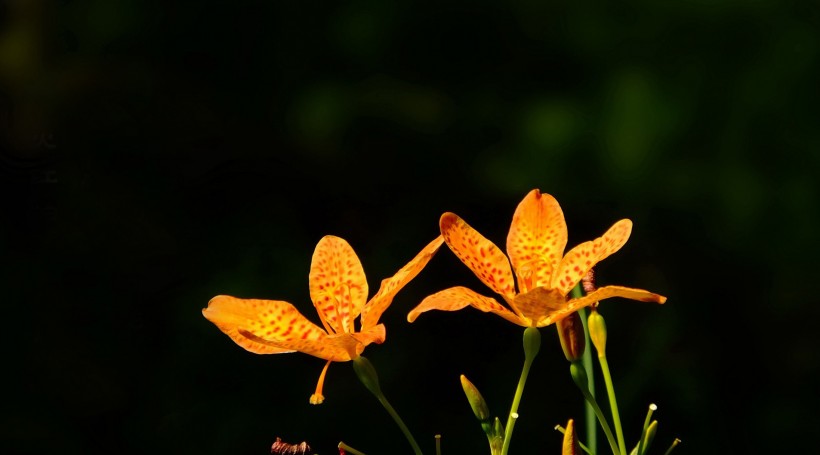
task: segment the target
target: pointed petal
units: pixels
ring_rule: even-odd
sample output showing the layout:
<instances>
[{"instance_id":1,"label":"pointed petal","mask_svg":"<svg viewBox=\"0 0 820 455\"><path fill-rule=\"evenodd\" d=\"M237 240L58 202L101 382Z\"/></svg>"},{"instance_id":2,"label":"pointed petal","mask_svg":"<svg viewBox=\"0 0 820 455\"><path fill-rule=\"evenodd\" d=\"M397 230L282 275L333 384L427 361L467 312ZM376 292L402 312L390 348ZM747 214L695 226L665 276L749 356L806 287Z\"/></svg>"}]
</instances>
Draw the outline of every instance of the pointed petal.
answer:
<instances>
[{"instance_id":1,"label":"pointed petal","mask_svg":"<svg viewBox=\"0 0 820 455\"><path fill-rule=\"evenodd\" d=\"M613 285L599 288L595 291L581 298L575 300L591 299L595 301L599 301L613 297L619 297L638 301L663 304L667 299L665 296L659 295L646 290ZM570 303L572 306L573 299Z\"/></svg>"},{"instance_id":2,"label":"pointed petal","mask_svg":"<svg viewBox=\"0 0 820 455\"><path fill-rule=\"evenodd\" d=\"M666 297L656 294L650 292L645 290L620 286L605 286L583 297L570 300L564 308L551 312L545 317L539 320L537 324L538 327L544 327L564 318L571 313L605 299L613 297L620 297L638 301L658 303L662 304L666 302Z\"/></svg>"},{"instance_id":3,"label":"pointed petal","mask_svg":"<svg viewBox=\"0 0 820 455\"><path fill-rule=\"evenodd\" d=\"M517 295L514 300L515 307L520 311L523 316L533 321L537 321L549 313L559 310L566 306L566 296L558 291L544 286L533 289L526 293Z\"/></svg>"},{"instance_id":4,"label":"pointed petal","mask_svg":"<svg viewBox=\"0 0 820 455\"><path fill-rule=\"evenodd\" d=\"M535 189L524 198L515 211L507 240L507 251L518 279L520 293L539 286L550 286L551 276L561 261L567 241L567 228L561 207L554 197Z\"/></svg>"},{"instance_id":5,"label":"pointed petal","mask_svg":"<svg viewBox=\"0 0 820 455\"><path fill-rule=\"evenodd\" d=\"M515 289L512 272L508 259L498 247L480 234L455 214L449 212L442 215L440 222L440 229L445 241L449 247L463 263L469 267L482 282L497 293L510 300L515 296Z\"/></svg>"},{"instance_id":6,"label":"pointed petal","mask_svg":"<svg viewBox=\"0 0 820 455\"><path fill-rule=\"evenodd\" d=\"M511 322L524 327L529 326L528 321L524 320L492 298L481 295L465 287L453 287L439 292L427 297L415 308L408 315L408 321L413 322L421 313L432 310L452 311L456 311L468 306L472 306L484 312L494 313Z\"/></svg>"},{"instance_id":7,"label":"pointed petal","mask_svg":"<svg viewBox=\"0 0 820 455\"><path fill-rule=\"evenodd\" d=\"M286 349L290 352L297 351L326 360L339 362L348 361L357 356L364 350L364 345L351 335L347 333L327 335L322 339L312 340L292 339L282 340L270 340L260 337L255 334L240 328L239 331L240 335L246 337L252 342L274 348Z\"/></svg>"},{"instance_id":8,"label":"pointed petal","mask_svg":"<svg viewBox=\"0 0 820 455\"><path fill-rule=\"evenodd\" d=\"M287 302L280 301L253 299L242 299L230 296L222 295L213 298L202 312L204 317L216 325L221 331L229 336L238 344L248 351L261 354L292 352L296 349L289 347L257 343L240 334L239 330L244 330L257 336L269 339L282 339L295 338L307 340L318 340L327 336L324 330L314 324L298 312L294 306Z\"/></svg>"},{"instance_id":9,"label":"pointed petal","mask_svg":"<svg viewBox=\"0 0 820 455\"><path fill-rule=\"evenodd\" d=\"M407 264L398 271L393 277L383 280L378 291L365 307L362 313L361 325L363 330L376 325L383 312L388 308L396 294L422 270L437 251L443 243L443 237L439 236L424 248Z\"/></svg>"},{"instance_id":10,"label":"pointed petal","mask_svg":"<svg viewBox=\"0 0 820 455\"><path fill-rule=\"evenodd\" d=\"M552 287L558 289L566 294L600 261L619 250L626 242L631 234L632 222L627 219L622 219L614 224L603 236L591 241L585 242L575 247L566 254L552 278Z\"/></svg>"},{"instance_id":11,"label":"pointed petal","mask_svg":"<svg viewBox=\"0 0 820 455\"><path fill-rule=\"evenodd\" d=\"M345 240L338 237L328 235L322 238L317 245L312 260L309 278L310 296L321 318L337 333L353 332L352 322L361 312L365 304L368 293L368 286L362 265L354 250Z\"/></svg>"}]
</instances>

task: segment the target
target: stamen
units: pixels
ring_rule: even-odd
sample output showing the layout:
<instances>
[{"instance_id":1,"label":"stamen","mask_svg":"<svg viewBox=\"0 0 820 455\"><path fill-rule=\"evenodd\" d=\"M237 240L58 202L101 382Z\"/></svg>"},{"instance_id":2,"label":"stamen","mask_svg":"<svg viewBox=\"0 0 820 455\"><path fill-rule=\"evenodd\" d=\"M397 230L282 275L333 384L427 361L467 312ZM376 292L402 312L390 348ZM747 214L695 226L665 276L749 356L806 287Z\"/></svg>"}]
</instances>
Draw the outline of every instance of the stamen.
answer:
<instances>
[{"instance_id":1,"label":"stamen","mask_svg":"<svg viewBox=\"0 0 820 455\"><path fill-rule=\"evenodd\" d=\"M325 330L329 334L334 334L336 333L335 329L331 326L327 320L324 309L320 304L313 303L315 307L319 316L321 322ZM326 295L327 295L335 302L334 307L338 307L338 303L335 298L332 292L325 291Z\"/></svg>"},{"instance_id":2,"label":"stamen","mask_svg":"<svg viewBox=\"0 0 820 455\"><path fill-rule=\"evenodd\" d=\"M321 404L324 400L324 396L322 395L322 391L327 371L331 361L328 361L325 365L320 375L315 392L310 398L310 404L316 405Z\"/></svg>"}]
</instances>

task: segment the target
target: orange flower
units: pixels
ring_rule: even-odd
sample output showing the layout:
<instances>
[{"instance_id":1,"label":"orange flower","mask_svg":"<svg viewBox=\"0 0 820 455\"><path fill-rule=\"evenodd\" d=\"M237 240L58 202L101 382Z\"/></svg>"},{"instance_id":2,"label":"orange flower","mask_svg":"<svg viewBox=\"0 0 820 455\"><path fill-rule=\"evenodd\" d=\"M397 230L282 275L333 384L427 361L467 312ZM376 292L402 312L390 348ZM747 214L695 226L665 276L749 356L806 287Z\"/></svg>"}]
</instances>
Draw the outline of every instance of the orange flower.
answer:
<instances>
[{"instance_id":1,"label":"orange flower","mask_svg":"<svg viewBox=\"0 0 820 455\"><path fill-rule=\"evenodd\" d=\"M564 318L579 309L611 297L619 297L648 302L664 303L667 298L644 290L618 286L602 287L581 298L568 299L568 294L597 263L620 249L627 242L633 223L627 219L619 220L600 238L582 243L564 254L567 241L567 228L560 205L552 196L535 189L530 192L518 206L514 214L507 240L508 259L498 247L484 237L453 213L444 213L440 220L440 227L444 240L457 257L471 269L483 283L503 298L509 308L499 303L496 299L479 294L465 287L452 287L427 297L408 314L408 321L413 322L421 313L431 310L455 311L470 305L482 311L494 313L513 323L526 327L544 327Z\"/></svg>"},{"instance_id":2,"label":"orange flower","mask_svg":"<svg viewBox=\"0 0 820 455\"><path fill-rule=\"evenodd\" d=\"M273 354L299 351L328 361L321 373L315 394L311 396L311 403L318 404L323 401L322 390L325 374L330 363L349 361L358 357L367 345L385 341L385 326L377 322L396 294L422 270L443 242L441 235L430 243L413 259L390 278L383 280L377 293L367 302L368 286L361 262L349 244L339 237L325 236L319 241L313 254L309 277L309 292L324 329L316 325L305 317L290 303L276 300L244 299L222 295L214 297L203 311L203 315L244 349L257 354ZM354 320L361 314L360 331L354 329Z\"/></svg>"}]
</instances>

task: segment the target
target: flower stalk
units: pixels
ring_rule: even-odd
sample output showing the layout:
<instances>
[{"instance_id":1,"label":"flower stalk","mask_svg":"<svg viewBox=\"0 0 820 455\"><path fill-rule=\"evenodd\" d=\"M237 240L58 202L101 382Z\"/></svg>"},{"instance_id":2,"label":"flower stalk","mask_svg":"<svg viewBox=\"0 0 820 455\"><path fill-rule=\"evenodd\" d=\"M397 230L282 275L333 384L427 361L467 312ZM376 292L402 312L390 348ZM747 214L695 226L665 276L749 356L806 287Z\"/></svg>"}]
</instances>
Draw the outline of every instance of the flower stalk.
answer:
<instances>
[{"instance_id":1,"label":"flower stalk","mask_svg":"<svg viewBox=\"0 0 820 455\"><path fill-rule=\"evenodd\" d=\"M593 453L597 453L597 428L595 411L591 404L587 401L585 405L585 424L587 440L587 445ZM585 344L589 344L590 340L587 319L587 312L585 307L577 311L583 327ZM581 359L585 370L592 371L593 365L591 350L585 349ZM587 389L594 399L596 395L595 390L595 383L593 375L588 375ZM581 298L584 294L579 283L572 289L571 294L572 298Z\"/></svg>"},{"instance_id":2,"label":"flower stalk","mask_svg":"<svg viewBox=\"0 0 820 455\"><path fill-rule=\"evenodd\" d=\"M359 379L370 392L374 395L387 411L399 427L407 439L416 455L422 455L422 452L417 442L401 418L383 394L380 387L377 373L371 362L362 356L353 359L353 367L356 374Z\"/></svg>"},{"instance_id":3,"label":"flower stalk","mask_svg":"<svg viewBox=\"0 0 820 455\"><path fill-rule=\"evenodd\" d=\"M606 325L604 319L593 305L588 321L588 326L591 340L598 353L598 358L604 379L613 419L613 426L614 426L620 450L620 455L626 455L625 440L623 433L614 387L606 355L606 348L607 334Z\"/></svg>"},{"instance_id":4,"label":"flower stalk","mask_svg":"<svg viewBox=\"0 0 820 455\"><path fill-rule=\"evenodd\" d=\"M571 363L570 368L571 375L576 385L580 390L584 397L592 408L606 436L614 455L620 454L621 452L610 427L604 415L596 401L587 387L588 381L588 376L582 363L577 361Z\"/></svg>"},{"instance_id":5,"label":"flower stalk","mask_svg":"<svg viewBox=\"0 0 820 455\"><path fill-rule=\"evenodd\" d=\"M534 360L540 349L541 341L541 336L539 330L534 327L527 327L524 332L523 339L523 344L525 355L525 359L520 378L515 393L505 429L502 451L502 455L507 455L516 419L518 418L518 410L530 369Z\"/></svg>"}]
</instances>

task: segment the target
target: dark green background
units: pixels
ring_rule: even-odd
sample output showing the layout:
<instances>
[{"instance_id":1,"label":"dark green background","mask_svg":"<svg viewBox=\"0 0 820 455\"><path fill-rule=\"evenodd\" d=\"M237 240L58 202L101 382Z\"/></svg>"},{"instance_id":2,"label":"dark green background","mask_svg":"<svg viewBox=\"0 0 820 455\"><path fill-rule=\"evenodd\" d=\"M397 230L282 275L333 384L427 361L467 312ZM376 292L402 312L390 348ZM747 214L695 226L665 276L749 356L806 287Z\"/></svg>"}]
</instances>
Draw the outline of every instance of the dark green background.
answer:
<instances>
[{"instance_id":1,"label":"dark green background","mask_svg":"<svg viewBox=\"0 0 820 455\"><path fill-rule=\"evenodd\" d=\"M571 246L599 235L616 220L627 216L636 224L629 244L598 267L599 283L642 287L669 296L665 307L614 299L601 307L610 327L610 359L629 441L635 440L649 402L658 403L660 425L654 453L661 453L675 436L685 440L676 453L781 453L816 445L818 355L816 277L818 214L820 8L816 3L771 0L434 2L198 1L1 1L0 6L0 125L2 129L0 256L4 382L0 421L0 451L7 454L265 454L277 435L292 443L307 440L319 454L333 454L340 439L370 454L410 452L402 436L344 363L330 368L324 406L307 404L323 362L304 355L257 356L240 349L201 316L200 311L215 294L289 300L318 324L308 296L307 272L315 243L327 233L349 240L364 264L372 291L436 235L440 213L453 210L502 247L517 202L533 187L555 195L565 209ZM411 326L404 317L426 294L461 284L490 293L444 248L386 312L387 342L365 351L381 373L384 390L430 454L435 433L443 433L444 454L486 453L485 441L461 393L457 375L464 373L481 388L494 414L506 415L521 366L520 328L475 310L424 315ZM511 453L558 454L561 439L552 426L581 416L580 396L573 388L553 328L548 327L524 397Z\"/></svg>"}]
</instances>

